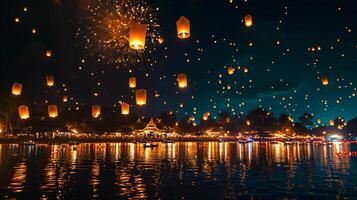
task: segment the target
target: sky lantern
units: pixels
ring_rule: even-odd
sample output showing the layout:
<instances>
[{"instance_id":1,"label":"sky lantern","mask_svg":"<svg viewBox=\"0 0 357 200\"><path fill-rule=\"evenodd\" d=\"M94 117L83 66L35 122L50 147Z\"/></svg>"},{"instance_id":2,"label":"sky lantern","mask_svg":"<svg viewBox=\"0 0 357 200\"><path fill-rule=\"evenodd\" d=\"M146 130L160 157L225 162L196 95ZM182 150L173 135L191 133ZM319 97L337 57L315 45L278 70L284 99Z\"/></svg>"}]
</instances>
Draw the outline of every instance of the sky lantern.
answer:
<instances>
[{"instance_id":1,"label":"sky lantern","mask_svg":"<svg viewBox=\"0 0 357 200\"><path fill-rule=\"evenodd\" d=\"M136 104L140 106L143 105L145 105L147 100L147 99L146 95L147 97L146 90L144 89L139 89L138 91L137 89L135 93L136 97Z\"/></svg>"},{"instance_id":2,"label":"sky lantern","mask_svg":"<svg viewBox=\"0 0 357 200\"><path fill-rule=\"evenodd\" d=\"M187 17L181 16L177 21L176 23L178 38L182 39L186 39L190 37L190 23L189 19L185 18Z\"/></svg>"},{"instance_id":3,"label":"sky lantern","mask_svg":"<svg viewBox=\"0 0 357 200\"><path fill-rule=\"evenodd\" d=\"M121 109L122 115L128 115L130 111L130 105L127 103L122 103L121 105Z\"/></svg>"},{"instance_id":4,"label":"sky lantern","mask_svg":"<svg viewBox=\"0 0 357 200\"><path fill-rule=\"evenodd\" d=\"M94 118L98 118L100 116L101 112L101 106L99 105L93 105L92 108L92 117Z\"/></svg>"},{"instance_id":5,"label":"sky lantern","mask_svg":"<svg viewBox=\"0 0 357 200\"><path fill-rule=\"evenodd\" d=\"M244 73L248 73L249 71L248 67L243 67L243 69Z\"/></svg>"},{"instance_id":6,"label":"sky lantern","mask_svg":"<svg viewBox=\"0 0 357 200\"><path fill-rule=\"evenodd\" d=\"M51 87L54 86L54 77L52 76L47 76L46 78L47 86Z\"/></svg>"},{"instance_id":7,"label":"sky lantern","mask_svg":"<svg viewBox=\"0 0 357 200\"><path fill-rule=\"evenodd\" d=\"M17 96L21 95L22 91L22 84L15 82L12 87L12 94L16 96Z\"/></svg>"},{"instance_id":8,"label":"sky lantern","mask_svg":"<svg viewBox=\"0 0 357 200\"><path fill-rule=\"evenodd\" d=\"M161 35L157 40L159 44L163 44L165 40L164 39Z\"/></svg>"},{"instance_id":9,"label":"sky lantern","mask_svg":"<svg viewBox=\"0 0 357 200\"><path fill-rule=\"evenodd\" d=\"M22 106L19 106L18 111L20 118L21 119L26 120L24 119L28 119L30 118L30 114L28 106L24 105L20 105Z\"/></svg>"},{"instance_id":10,"label":"sky lantern","mask_svg":"<svg viewBox=\"0 0 357 200\"><path fill-rule=\"evenodd\" d=\"M250 27L254 24L253 23L252 15L246 15L244 18L244 20L245 26L249 28Z\"/></svg>"},{"instance_id":11,"label":"sky lantern","mask_svg":"<svg viewBox=\"0 0 357 200\"><path fill-rule=\"evenodd\" d=\"M135 88L136 86L136 78L134 77L130 77L129 80L129 88Z\"/></svg>"},{"instance_id":12,"label":"sky lantern","mask_svg":"<svg viewBox=\"0 0 357 200\"><path fill-rule=\"evenodd\" d=\"M187 83L187 78L186 74L182 73L180 74L178 74L177 77L178 84L179 88L186 88L188 84Z\"/></svg>"},{"instance_id":13,"label":"sky lantern","mask_svg":"<svg viewBox=\"0 0 357 200\"><path fill-rule=\"evenodd\" d=\"M334 126L334 120L329 120L329 122L330 126Z\"/></svg>"},{"instance_id":14,"label":"sky lantern","mask_svg":"<svg viewBox=\"0 0 357 200\"><path fill-rule=\"evenodd\" d=\"M52 55L52 51L50 50L46 50L46 55L47 57L51 57Z\"/></svg>"},{"instance_id":15,"label":"sky lantern","mask_svg":"<svg viewBox=\"0 0 357 200\"><path fill-rule=\"evenodd\" d=\"M58 117L58 109L57 105L49 105L48 108L48 114L50 118L54 118Z\"/></svg>"},{"instance_id":16,"label":"sky lantern","mask_svg":"<svg viewBox=\"0 0 357 200\"><path fill-rule=\"evenodd\" d=\"M64 103L68 102L68 96L63 96L63 99L62 99Z\"/></svg>"},{"instance_id":17,"label":"sky lantern","mask_svg":"<svg viewBox=\"0 0 357 200\"><path fill-rule=\"evenodd\" d=\"M329 84L329 81L327 77L325 76L321 77L322 86L323 85L325 86Z\"/></svg>"},{"instance_id":18,"label":"sky lantern","mask_svg":"<svg viewBox=\"0 0 357 200\"><path fill-rule=\"evenodd\" d=\"M203 119L204 121L208 120L209 115L210 117L210 112L205 112L203 115Z\"/></svg>"},{"instance_id":19,"label":"sky lantern","mask_svg":"<svg viewBox=\"0 0 357 200\"><path fill-rule=\"evenodd\" d=\"M129 44L130 48L137 50L141 50L144 49L145 45L146 35L147 29L147 25L143 24L136 23L132 23L130 28L129 35Z\"/></svg>"},{"instance_id":20,"label":"sky lantern","mask_svg":"<svg viewBox=\"0 0 357 200\"><path fill-rule=\"evenodd\" d=\"M245 122L247 126L250 126L251 124L250 120L246 120L246 122Z\"/></svg>"},{"instance_id":21,"label":"sky lantern","mask_svg":"<svg viewBox=\"0 0 357 200\"><path fill-rule=\"evenodd\" d=\"M228 69L227 70L229 75L232 75L234 73L235 69L232 67L228 67Z\"/></svg>"}]
</instances>

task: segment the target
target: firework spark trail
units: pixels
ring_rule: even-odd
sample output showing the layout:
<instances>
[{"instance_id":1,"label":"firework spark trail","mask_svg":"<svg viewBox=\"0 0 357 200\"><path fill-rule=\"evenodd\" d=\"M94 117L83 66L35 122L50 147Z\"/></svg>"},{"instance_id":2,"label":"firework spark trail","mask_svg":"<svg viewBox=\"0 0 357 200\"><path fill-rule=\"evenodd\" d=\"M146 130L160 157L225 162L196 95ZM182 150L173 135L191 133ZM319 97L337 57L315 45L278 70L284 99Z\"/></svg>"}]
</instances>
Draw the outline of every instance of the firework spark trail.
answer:
<instances>
[{"instance_id":1,"label":"firework spark trail","mask_svg":"<svg viewBox=\"0 0 357 200\"><path fill-rule=\"evenodd\" d=\"M148 54L154 50L159 36L159 26L156 13L157 9L152 8L143 0L97 0L85 2L88 4L84 7L84 11L80 21L80 27L78 28L77 37L84 46L84 49L93 57L108 64L119 64L123 66L128 66L137 63L141 63L149 56ZM128 36L130 25L133 22L149 25L148 26L147 38L145 50L140 51L131 49L128 44Z\"/></svg>"}]
</instances>

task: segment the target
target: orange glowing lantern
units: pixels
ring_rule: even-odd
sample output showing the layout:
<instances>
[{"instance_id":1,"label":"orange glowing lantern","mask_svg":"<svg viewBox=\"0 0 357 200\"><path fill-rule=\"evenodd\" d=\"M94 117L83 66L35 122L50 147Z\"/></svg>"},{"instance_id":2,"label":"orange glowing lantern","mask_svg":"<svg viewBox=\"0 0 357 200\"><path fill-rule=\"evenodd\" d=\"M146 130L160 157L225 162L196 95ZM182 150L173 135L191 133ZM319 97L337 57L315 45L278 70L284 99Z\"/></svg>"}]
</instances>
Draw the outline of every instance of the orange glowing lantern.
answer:
<instances>
[{"instance_id":1,"label":"orange glowing lantern","mask_svg":"<svg viewBox=\"0 0 357 200\"><path fill-rule=\"evenodd\" d=\"M52 51L50 50L46 50L46 55L47 57L51 57L52 55Z\"/></svg>"},{"instance_id":2,"label":"orange glowing lantern","mask_svg":"<svg viewBox=\"0 0 357 200\"><path fill-rule=\"evenodd\" d=\"M54 86L54 77L52 76L47 76L46 78L47 86L50 87Z\"/></svg>"},{"instance_id":3,"label":"orange glowing lantern","mask_svg":"<svg viewBox=\"0 0 357 200\"><path fill-rule=\"evenodd\" d=\"M232 67L228 67L228 69L227 70L229 75L235 74L234 73L235 69Z\"/></svg>"},{"instance_id":4,"label":"orange glowing lantern","mask_svg":"<svg viewBox=\"0 0 357 200\"><path fill-rule=\"evenodd\" d=\"M12 94L16 96L17 96L21 95L22 91L22 84L15 82L12 87Z\"/></svg>"},{"instance_id":5,"label":"orange glowing lantern","mask_svg":"<svg viewBox=\"0 0 357 200\"><path fill-rule=\"evenodd\" d=\"M329 120L329 122L330 126L334 126L335 122L334 124L334 120Z\"/></svg>"},{"instance_id":6,"label":"orange glowing lantern","mask_svg":"<svg viewBox=\"0 0 357 200\"><path fill-rule=\"evenodd\" d=\"M24 105L20 105L22 106L19 106L18 111L20 118L21 119L26 120L24 119L28 119L30 118L30 114L28 106Z\"/></svg>"},{"instance_id":7,"label":"orange glowing lantern","mask_svg":"<svg viewBox=\"0 0 357 200\"><path fill-rule=\"evenodd\" d=\"M246 120L246 125L249 126L251 125L251 122L248 120Z\"/></svg>"},{"instance_id":8,"label":"orange glowing lantern","mask_svg":"<svg viewBox=\"0 0 357 200\"><path fill-rule=\"evenodd\" d=\"M145 48L146 35L147 29L147 25L143 24L136 23L132 23L130 28L129 35L129 44L130 48L137 50L141 50Z\"/></svg>"},{"instance_id":9,"label":"orange glowing lantern","mask_svg":"<svg viewBox=\"0 0 357 200\"><path fill-rule=\"evenodd\" d=\"M92 117L94 118L98 118L100 116L101 112L101 106L99 105L93 105L92 108Z\"/></svg>"},{"instance_id":10,"label":"orange glowing lantern","mask_svg":"<svg viewBox=\"0 0 357 200\"><path fill-rule=\"evenodd\" d=\"M208 120L209 115L210 117L210 112L205 112L203 115L203 119L204 121Z\"/></svg>"},{"instance_id":11,"label":"orange glowing lantern","mask_svg":"<svg viewBox=\"0 0 357 200\"><path fill-rule=\"evenodd\" d=\"M122 115L128 115L130 111L130 105L127 103L122 103L121 105L121 109Z\"/></svg>"},{"instance_id":12,"label":"orange glowing lantern","mask_svg":"<svg viewBox=\"0 0 357 200\"><path fill-rule=\"evenodd\" d=\"M322 86L323 85L325 86L329 84L329 81L327 77L325 76L321 77Z\"/></svg>"},{"instance_id":13,"label":"orange glowing lantern","mask_svg":"<svg viewBox=\"0 0 357 200\"><path fill-rule=\"evenodd\" d=\"M248 73L249 71L248 67L243 67L243 69L244 73Z\"/></svg>"},{"instance_id":14,"label":"orange glowing lantern","mask_svg":"<svg viewBox=\"0 0 357 200\"><path fill-rule=\"evenodd\" d=\"M136 90L135 95L136 93L136 104L140 106L143 105L145 105L147 100L147 99L146 95L147 97L146 90L144 89L138 89L140 90Z\"/></svg>"},{"instance_id":15,"label":"orange glowing lantern","mask_svg":"<svg viewBox=\"0 0 357 200\"><path fill-rule=\"evenodd\" d=\"M68 96L63 96L63 99L62 99L64 103L68 102Z\"/></svg>"},{"instance_id":16,"label":"orange glowing lantern","mask_svg":"<svg viewBox=\"0 0 357 200\"><path fill-rule=\"evenodd\" d=\"M246 15L244 18L244 20L245 26L249 28L250 27L254 24L253 23L252 15Z\"/></svg>"},{"instance_id":17,"label":"orange glowing lantern","mask_svg":"<svg viewBox=\"0 0 357 200\"><path fill-rule=\"evenodd\" d=\"M189 19L185 18L187 17L181 16L177 21L176 23L178 38L183 39L189 38L190 36L190 23Z\"/></svg>"},{"instance_id":18,"label":"orange glowing lantern","mask_svg":"<svg viewBox=\"0 0 357 200\"><path fill-rule=\"evenodd\" d=\"M48 108L48 114L50 118L54 118L58 117L58 107L55 105L49 105Z\"/></svg>"},{"instance_id":19,"label":"orange glowing lantern","mask_svg":"<svg viewBox=\"0 0 357 200\"><path fill-rule=\"evenodd\" d=\"M157 40L159 44L163 44L164 42L164 38L160 36Z\"/></svg>"},{"instance_id":20,"label":"orange glowing lantern","mask_svg":"<svg viewBox=\"0 0 357 200\"><path fill-rule=\"evenodd\" d=\"M187 78L186 74L182 73L180 74L178 74L177 77L178 84L179 88L186 88L188 84L187 82Z\"/></svg>"},{"instance_id":21,"label":"orange glowing lantern","mask_svg":"<svg viewBox=\"0 0 357 200\"><path fill-rule=\"evenodd\" d=\"M129 80L129 88L135 88L136 86L136 78L134 77L130 77Z\"/></svg>"}]
</instances>

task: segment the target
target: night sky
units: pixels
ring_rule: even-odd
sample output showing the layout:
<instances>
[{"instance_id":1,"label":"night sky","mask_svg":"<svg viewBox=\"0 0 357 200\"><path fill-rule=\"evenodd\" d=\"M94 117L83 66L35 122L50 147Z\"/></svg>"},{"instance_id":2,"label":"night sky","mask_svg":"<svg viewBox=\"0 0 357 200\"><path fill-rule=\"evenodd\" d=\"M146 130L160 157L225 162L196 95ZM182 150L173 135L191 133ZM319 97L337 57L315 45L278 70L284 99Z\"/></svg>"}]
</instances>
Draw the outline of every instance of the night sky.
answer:
<instances>
[{"instance_id":1,"label":"night sky","mask_svg":"<svg viewBox=\"0 0 357 200\"><path fill-rule=\"evenodd\" d=\"M270 110L277 116L283 112L291 115L296 118L305 112L314 113L314 120L321 119L325 124L329 120L341 116L348 120L357 116L356 96L357 66L357 2L349 0L308 0L292 1L271 0L267 1L257 0L238 1L234 0L166 0L146 1L160 26L156 30L165 40L163 44L149 43L137 62L120 63L110 58L98 59L98 55L116 53L114 57L126 53L121 49L104 50L96 47L96 43L86 43L90 19L85 9L89 1L79 0L34 0L30 1L3 1L1 8L1 52L0 93L10 93L12 84L17 81L23 84L23 94L30 109L45 112L48 104L58 104L60 109L87 109L90 116L90 105L99 104L108 109L119 112L119 100L130 103L134 112L154 117L163 111L175 111L180 118L186 115L201 118L203 112L210 112L213 117L223 110L240 116L250 110L260 107ZM137 77L137 87L147 89L148 95L148 102L146 106L138 108L135 104L134 92L128 88L128 79L131 75ZM191 20L191 38L184 40L177 38L176 21L182 15ZM186 73L188 80L188 88L178 89L176 78L177 73ZM249 28L244 27L243 19L246 14L253 15L253 27ZM47 88L44 80L47 75L53 75L55 79L55 87ZM329 84L325 87L320 80L322 76L328 77ZM61 98L66 94L72 99L64 105ZM235 68L234 74L229 75L226 68L230 66ZM52 57L46 57L46 50L52 50ZM243 73L243 67L248 67L248 73ZM107 0L113 5L115 0Z\"/></svg>"}]
</instances>

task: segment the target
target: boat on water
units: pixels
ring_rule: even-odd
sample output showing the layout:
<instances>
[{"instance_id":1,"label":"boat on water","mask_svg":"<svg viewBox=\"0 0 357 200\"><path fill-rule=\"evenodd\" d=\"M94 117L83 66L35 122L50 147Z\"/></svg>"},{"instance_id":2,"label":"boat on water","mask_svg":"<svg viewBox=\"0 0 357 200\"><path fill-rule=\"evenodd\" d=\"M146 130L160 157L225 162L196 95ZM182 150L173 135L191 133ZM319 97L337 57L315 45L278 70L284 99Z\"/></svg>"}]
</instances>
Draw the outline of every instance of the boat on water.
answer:
<instances>
[{"instance_id":1,"label":"boat on water","mask_svg":"<svg viewBox=\"0 0 357 200\"><path fill-rule=\"evenodd\" d=\"M158 144L156 143L150 143L146 142L145 144L144 142L144 146L143 144L144 148L151 148L158 147Z\"/></svg>"}]
</instances>

